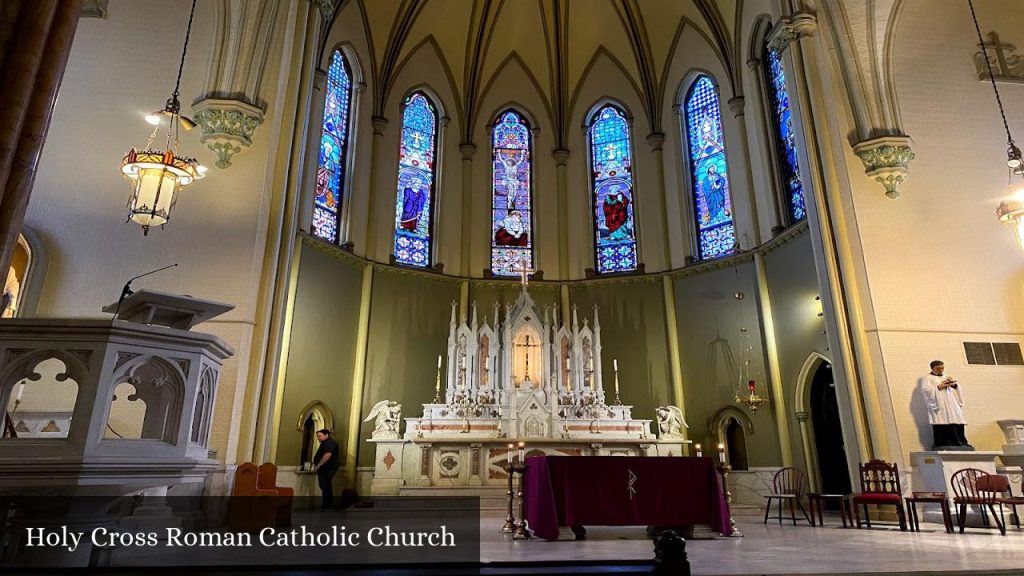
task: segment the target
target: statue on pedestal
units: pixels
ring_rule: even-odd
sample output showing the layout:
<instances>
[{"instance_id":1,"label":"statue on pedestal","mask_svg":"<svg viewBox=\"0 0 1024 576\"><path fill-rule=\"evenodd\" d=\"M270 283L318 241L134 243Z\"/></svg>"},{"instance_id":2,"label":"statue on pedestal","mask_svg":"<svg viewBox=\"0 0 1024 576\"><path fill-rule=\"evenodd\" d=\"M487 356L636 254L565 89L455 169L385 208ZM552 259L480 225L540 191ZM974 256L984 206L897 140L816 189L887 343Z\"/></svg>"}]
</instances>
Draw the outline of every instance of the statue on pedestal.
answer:
<instances>
[{"instance_id":1,"label":"statue on pedestal","mask_svg":"<svg viewBox=\"0 0 1024 576\"><path fill-rule=\"evenodd\" d=\"M396 439L400 438L399 430L401 418L402 405L392 401L383 400L375 404L371 410L369 415L364 421L365 423L375 418L375 429L372 434L372 438L377 439Z\"/></svg>"},{"instance_id":2,"label":"statue on pedestal","mask_svg":"<svg viewBox=\"0 0 1024 576\"><path fill-rule=\"evenodd\" d=\"M677 406L661 406L656 409L656 413L659 433L659 438L682 438L682 427L688 427L683 419L682 411Z\"/></svg>"}]
</instances>

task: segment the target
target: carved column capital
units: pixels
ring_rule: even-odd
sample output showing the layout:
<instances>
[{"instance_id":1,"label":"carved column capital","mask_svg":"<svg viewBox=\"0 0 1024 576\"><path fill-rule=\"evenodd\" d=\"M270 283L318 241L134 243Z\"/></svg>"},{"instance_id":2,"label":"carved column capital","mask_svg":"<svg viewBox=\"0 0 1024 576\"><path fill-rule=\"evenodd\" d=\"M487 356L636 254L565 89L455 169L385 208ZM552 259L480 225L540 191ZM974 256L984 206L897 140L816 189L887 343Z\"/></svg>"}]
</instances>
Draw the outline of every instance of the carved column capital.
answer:
<instances>
[{"instance_id":1,"label":"carved column capital","mask_svg":"<svg viewBox=\"0 0 1024 576\"><path fill-rule=\"evenodd\" d=\"M263 121L264 113L260 108L238 100L229 99L207 98L192 105L196 121L202 129L201 142L217 155L216 167L223 169L231 167L231 157L252 145L253 132Z\"/></svg>"},{"instance_id":2,"label":"carved column capital","mask_svg":"<svg viewBox=\"0 0 1024 576\"><path fill-rule=\"evenodd\" d=\"M811 413L804 411L800 411L795 413L797 421L802 423L808 421Z\"/></svg>"},{"instance_id":3,"label":"carved column capital","mask_svg":"<svg viewBox=\"0 0 1024 576\"><path fill-rule=\"evenodd\" d=\"M648 145L651 147L652 151L658 151L662 149L664 143L665 137L665 133L651 133L646 138Z\"/></svg>"},{"instance_id":4,"label":"carved column capital","mask_svg":"<svg viewBox=\"0 0 1024 576\"><path fill-rule=\"evenodd\" d=\"M566 165L568 158L570 154L570 151L566 149L556 149L552 151L552 156L558 166L562 166Z\"/></svg>"},{"instance_id":5,"label":"carved column capital","mask_svg":"<svg viewBox=\"0 0 1024 576\"><path fill-rule=\"evenodd\" d=\"M791 43L802 38L812 36L816 30L817 24L816 15L810 12L799 12L791 16L780 18L771 31L768 38L768 49L777 52L781 52Z\"/></svg>"},{"instance_id":6,"label":"carved column capital","mask_svg":"<svg viewBox=\"0 0 1024 576\"><path fill-rule=\"evenodd\" d=\"M864 162L866 175L874 179L885 187L886 195L891 198L897 198L899 194L899 187L903 182L908 172L909 163L916 157L912 147L912 140L906 136L886 136L860 142L853 147L853 152Z\"/></svg>"},{"instance_id":7,"label":"carved column capital","mask_svg":"<svg viewBox=\"0 0 1024 576\"><path fill-rule=\"evenodd\" d=\"M460 150L463 160L471 160L475 154L477 150L477 146L472 143L461 143L460 146Z\"/></svg>"},{"instance_id":8,"label":"carved column capital","mask_svg":"<svg viewBox=\"0 0 1024 576\"><path fill-rule=\"evenodd\" d=\"M373 116L371 120L374 135L379 136L383 135L384 131L388 124L388 119L384 117L378 116Z\"/></svg>"},{"instance_id":9,"label":"carved column capital","mask_svg":"<svg viewBox=\"0 0 1024 576\"><path fill-rule=\"evenodd\" d=\"M736 118L740 117L744 115L745 99L743 96L737 96L728 100L727 103Z\"/></svg>"},{"instance_id":10,"label":"carved column capital","mask_svg":"<svg viewBox=\"0 0 1024 576\"><path fill-rule=\"evenodd\" d=\"M328 74L326 71L318 67L314 73L314 86L316 90L323 91L326 89Z\"/></svg>"}]
</instances>

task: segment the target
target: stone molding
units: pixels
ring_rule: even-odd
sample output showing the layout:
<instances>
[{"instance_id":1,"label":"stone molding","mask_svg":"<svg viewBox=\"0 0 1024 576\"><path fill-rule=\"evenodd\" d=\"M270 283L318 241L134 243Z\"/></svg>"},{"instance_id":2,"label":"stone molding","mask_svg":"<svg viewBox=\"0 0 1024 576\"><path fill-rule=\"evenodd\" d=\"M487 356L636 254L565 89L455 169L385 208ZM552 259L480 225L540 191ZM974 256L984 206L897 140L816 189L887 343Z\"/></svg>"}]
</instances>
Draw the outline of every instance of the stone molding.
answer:
<instances>
[{"instance_id":1,"label":"stone molding","mask_svg":"<svg viewBox=\"0 0 1024 576\"><path fill-rule=\"evenodd\" d=\"M906 136L887 136L860 142L853 147L853 151L864 163L866 175L883 185L886 195L890 198L896 198L900 195L899 189L908 173L909 164L916 157L912 147L912 140Z\"/></svg>"},{"instance_id":2,"label":"stone molding","mask_svg":"<svg viewBox=\"0 0 1024 576\"><path fill-rule=\"evenodd\" d=\"M231 157L252 145L254 130L264 121L263 110L239 100L207 98L193 105L196 120L203 132L199 141L217 155L216 167L223 169L231 167Z\"/></svg>"},{"instance_id":3,"label":"stone molding","mask_svg":"<svg viewBox=\"0 0 1024 576\"><path fill-rule=\"evenodd\" d=\"M781 52L791 43L805 37L813 36L817 28L817 17L811 12L800 12L788 17L781 18L773 27L768 38L768 49L777 52Z\"/></svg>"}]
</instances>

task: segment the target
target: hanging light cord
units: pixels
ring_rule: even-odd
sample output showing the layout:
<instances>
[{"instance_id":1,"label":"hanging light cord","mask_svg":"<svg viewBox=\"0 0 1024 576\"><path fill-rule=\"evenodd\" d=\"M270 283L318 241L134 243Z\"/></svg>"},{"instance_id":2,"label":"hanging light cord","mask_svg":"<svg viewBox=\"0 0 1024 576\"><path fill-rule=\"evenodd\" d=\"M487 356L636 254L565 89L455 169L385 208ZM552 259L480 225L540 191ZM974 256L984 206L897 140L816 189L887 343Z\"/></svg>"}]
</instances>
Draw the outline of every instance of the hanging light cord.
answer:
<instances>
[{"instance_id":1,"label":"hanging light cord","mask_svg":"<svg viewBox=\"0 0 1024 576\"><path fill-rule=\"evenodd\" d=\"M996 83L994 77L994 73L987 52L974 7L973 0L968 0L969 5L974 25L988 72L988 76L994 91L999 110L1007 137L1007 143L1011 150L1016 150L1016 146L1010 131Z\"/></svg>"},{"instance_id":2,"label":"hanging light cord","mask_svg":"<svg viewBox=\"0 0 1024 576\"><path fill-rule=\"evenodd\" d=\"M175 114L180 111L179 93L180 84L187 52L196 5L196 0L192 0L192 4L184 43L175 86L171 99L167 104Z\"/></svg>"}]
</instances>

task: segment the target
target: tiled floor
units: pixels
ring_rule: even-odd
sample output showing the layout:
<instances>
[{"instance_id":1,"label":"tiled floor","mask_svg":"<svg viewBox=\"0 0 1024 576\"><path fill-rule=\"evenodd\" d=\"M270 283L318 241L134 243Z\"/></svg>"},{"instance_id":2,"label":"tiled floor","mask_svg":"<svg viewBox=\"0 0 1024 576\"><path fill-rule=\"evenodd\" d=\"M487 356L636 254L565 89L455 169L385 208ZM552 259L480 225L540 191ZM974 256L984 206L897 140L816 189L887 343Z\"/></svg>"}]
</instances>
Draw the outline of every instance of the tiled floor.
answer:
<instances>
[{"instance_id":1,"label":"tiled floor","mask_svg":"<svg viewBox=\"0 0 1024 576\"><path fill-rule=\"evenodd\" d=\"M915 572L1018 571L1024 575L1024 532L1011 527L1005 536L1000 536L997 530L970 529L964 534L946 534L941 525L922 523L920 533L900 532L898 526L873 524L873 529L843 529L837 517L825 519L826 526L814 528L804 523L798 525L770 523L766 526L753 517L739 517L738 526L745 537L687 541L687 551L693 574L708 575L773 574L829 574ZM493 528L501 525L501 518L483 518L482 561L602 559L640 559L653 557L651 542L641 528L589 528L587 541L509 541Z\"/></svg>"}]
</instances>

